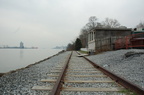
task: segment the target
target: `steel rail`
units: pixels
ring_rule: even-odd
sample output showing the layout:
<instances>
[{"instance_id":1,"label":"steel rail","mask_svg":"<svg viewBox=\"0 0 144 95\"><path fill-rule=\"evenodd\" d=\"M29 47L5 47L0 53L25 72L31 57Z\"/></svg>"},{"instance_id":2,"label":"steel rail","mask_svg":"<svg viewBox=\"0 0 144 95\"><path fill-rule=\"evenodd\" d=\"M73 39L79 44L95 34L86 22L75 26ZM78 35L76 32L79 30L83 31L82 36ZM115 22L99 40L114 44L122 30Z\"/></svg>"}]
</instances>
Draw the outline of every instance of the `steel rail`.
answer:
<instances>
[{"instance_id":1,"label":"steel rail","mask_svg":"<svg viewBox=\"0 0 144 95\"><path fill-rule=\"evenodd\" d=\"M87 58L83 56L83 58L84 58L88 61L96 68L103 72L103 73L107 75L114 80L119 84L128 89L138 94L139 95L144 95L144 89L139 86L134 84L123 78L119 76L118 76L115 74L109 71L97 64L93 62Z\"/></svg>"},{"instance_id":2,"label":"steel rail","mask_svg":"<svg viewBox=\"0 0 144 95\"><path fill-rule=\"evenodd\" d=\"M60 95L60 91L61 91L63 81L66 70L68 66L68 64L72 55L72 51L70 55L68 58L68 60L66 60L66 63L63 69L62 70L62 71L59 76L54 86L49 95Z\"/></svg>"}]
</instances>

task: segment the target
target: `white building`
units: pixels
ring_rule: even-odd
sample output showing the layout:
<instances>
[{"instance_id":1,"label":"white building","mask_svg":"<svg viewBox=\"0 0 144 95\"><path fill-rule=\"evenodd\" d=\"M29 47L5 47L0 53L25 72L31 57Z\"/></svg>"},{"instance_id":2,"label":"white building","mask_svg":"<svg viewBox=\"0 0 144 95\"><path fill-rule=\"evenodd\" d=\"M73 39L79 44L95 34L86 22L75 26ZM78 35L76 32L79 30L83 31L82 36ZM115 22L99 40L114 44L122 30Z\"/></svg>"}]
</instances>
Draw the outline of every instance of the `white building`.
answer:
<instances>
[{"instance_id":1,"label":"white building","mask_svg":"<svg viewBox=\"0 0 144 95\"><path fill-rule=\"evenodd\" d=\"M95 32L94 31L90 31L88 34L88 51L93 52L95 52Z\"/></svg>"}]
</instances>

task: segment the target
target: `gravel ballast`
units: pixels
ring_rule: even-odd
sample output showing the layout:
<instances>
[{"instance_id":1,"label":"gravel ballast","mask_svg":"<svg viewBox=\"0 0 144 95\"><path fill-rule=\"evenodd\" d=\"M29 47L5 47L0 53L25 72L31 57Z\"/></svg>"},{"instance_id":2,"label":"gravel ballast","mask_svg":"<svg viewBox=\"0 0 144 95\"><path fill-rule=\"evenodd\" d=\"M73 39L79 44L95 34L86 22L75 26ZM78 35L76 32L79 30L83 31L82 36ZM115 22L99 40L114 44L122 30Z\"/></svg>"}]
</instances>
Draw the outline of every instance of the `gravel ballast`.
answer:
<instances>
[{"instance_id":1,"label":"gravel ballast","mask_svg":"<svg viewBox=\"0 0 144 95\"><path fill-rule=\"evenodd\" d=\"M124 50L110 51L95 55L90 56L86 57L95 63L118 75L135 84L140 86L140 87L144 88L144 50L140 49L127 49L129 50Z\"/></svg>"},{"instance_id":2,"label":"gravel ballast","mask_svg":"<svg viewBox=\"0 0 144 95\"><path fill-rule=\"evenodd\" d=\"M1 77L0 78L0 95L43 95L48 94L48 91L37 91L30 89L34 86L41 85L49 86L53 86L55 84L51 83L43 83L39 81L42 79L44 79L49 78L47 74L56 66L60 64L66 63L65 62L65 61L67 57L70 53L71 52L66 52L61 54L60 54L57 56L55 56L51 58L48 60L47 60L35 65L32 65L31 67L16 71L16 72L5 75Z\"/></svg>"},{"instance_id":3,"label":"gravel ballast","mask_svg":"<svg viewBox=\"0 0 144 95\"><path fill-rule=\"evenodd\" d=\"M81 82L82 80L85 81L95 81L93 80L98 81L98 80L100 81L104 80L106 81L110 81L110 80L112 81L113 80L108 77L82 77L83 75L87 76L88 75L95 75L89 70L94 71L98 71L98 72L94 74L97 75L105 75L97 69L93 67L93 65L88 62L88 61L81 57L77 57L77 53L75 52L74 51L70 61L67 71L66 76L64 80L75 81L80 81L78 82L68 82L64 81L63 87L67 88L71 88L80 89L78 88L84 89L84 88L88 89L91 88L89 89L101 88L99 89L106 88L122 88L119 92L115 91L102 91L104 92L100 91L80 91L76 90L72 91L70 90L68 91L62 90L60 95L127 95L121 91L125 88L123 88L115 83L116 82L109 83L105 82L101 83L97 82L98 83L92 82L93 83L87 82ZM74 71L76 72L78 73L74 73ZM87 72L82 72L85 71ZM73 76L76 75L78 76Z\"/></svg>"}]
</instances>

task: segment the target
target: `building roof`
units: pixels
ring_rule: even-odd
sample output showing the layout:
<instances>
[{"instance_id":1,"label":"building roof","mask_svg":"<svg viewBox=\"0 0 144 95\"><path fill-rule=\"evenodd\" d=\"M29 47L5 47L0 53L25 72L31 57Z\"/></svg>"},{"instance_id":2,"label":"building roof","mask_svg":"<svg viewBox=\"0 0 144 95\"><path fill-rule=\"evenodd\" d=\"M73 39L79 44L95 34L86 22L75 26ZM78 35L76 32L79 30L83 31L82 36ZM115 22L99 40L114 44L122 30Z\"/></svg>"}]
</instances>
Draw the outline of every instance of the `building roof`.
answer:
<instances>
[{"instance_id":1,"label":"building roof","mask_svg":"<svg viewBox=\"0 0 144 95\"><path fill-rule=\"evenodd\" d=\"M91 29L88 33L92 32L93 30L93 32L96 31L132 31L132 28L128 28L124 29L120 28L93 28L95 29Z\"/></svg>"},{"instance_id":2,"label":"building roof","mask_svg":"<svg viewBox=\"0 0 144 95\"><path fill-rule=\"evenodd\" d=\"M121 28L96 28L92 30L102 30L115 31L132 31L132 29L130 28L123 29Z\"/></svg>"}]
</instances>

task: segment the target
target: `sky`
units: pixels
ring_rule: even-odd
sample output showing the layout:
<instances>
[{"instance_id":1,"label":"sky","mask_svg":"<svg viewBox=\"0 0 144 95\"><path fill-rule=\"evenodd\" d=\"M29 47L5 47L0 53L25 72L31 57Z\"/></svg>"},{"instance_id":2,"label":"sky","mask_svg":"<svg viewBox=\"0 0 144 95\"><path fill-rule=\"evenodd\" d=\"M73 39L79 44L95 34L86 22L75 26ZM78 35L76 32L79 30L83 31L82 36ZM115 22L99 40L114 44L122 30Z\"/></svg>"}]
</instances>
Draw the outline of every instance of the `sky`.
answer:
<instances>
[{"instance_id":1,"label":"sky","mask_svg":"<svg viewBox=\"0 0 144 95\"><path fill-rule=\"evenodd\" d=\"M144 5L144 0L0 0L0 46L6 46L4 45L13 46L19 46L19 43L22 41L26 47L31 47L33 46L41 48L52 48L56 46L67 46L67 44L72 42L73 41L79 36L80 32L80 31L85 25L88 21L89 17L94 16L98 17L98 22L102 22L103 21L108 17L108 18L117 19L122 26L125 26L129 28L133 28L139 23L144 20L144 8L143 3Z\"/></svg>"}]
</instances>

